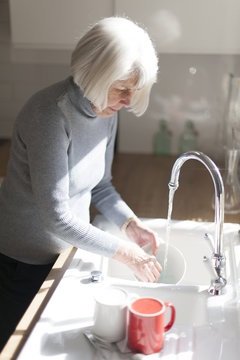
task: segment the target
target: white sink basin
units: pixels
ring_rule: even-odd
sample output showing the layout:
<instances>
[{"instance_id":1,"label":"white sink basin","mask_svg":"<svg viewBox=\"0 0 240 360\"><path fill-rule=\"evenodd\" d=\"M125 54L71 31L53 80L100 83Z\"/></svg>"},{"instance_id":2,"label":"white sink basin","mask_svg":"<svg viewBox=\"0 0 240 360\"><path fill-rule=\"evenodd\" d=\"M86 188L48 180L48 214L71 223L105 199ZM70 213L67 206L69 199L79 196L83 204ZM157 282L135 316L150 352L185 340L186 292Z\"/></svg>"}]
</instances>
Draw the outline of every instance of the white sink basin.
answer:
<instances>
[{"instance_id":1,"label":"white sink basin","mask_svg":"<svg viewBox=\"0 0 240 360\"><path fill-rule=\"evenodd\" d=\"M189 221L172 221L170 235L169 244L174 246L182 252L186 262L186 270L183 277L177 285L203 285L210 286L211 276L206 264L202 261L204 256L211 257L212 253L210 242L204 238L206 232L213 236L215 227L213 223L209 223ZM106 259L103 263L103 271L105 275L115 278L136 281L134 274L130 271L128 267L115 260L110 259ZM233 235L236 231L237 225L233 225L232 231L230 226L225 226L224 243L223 250L226 254L227 261L226 266L226 277L228 277L230 282L229 263L229 259L232 255L230 251L229 244L232 244ZM110 223L102 216L97 216L94 221L94 224L101 229L120 237L126 237L117 227ZM166 240L166 219L143 219L146 225L156 231L163 240Z\"/></svg>"},{"instance_id":2,"label":"white sink basin","mask_svg":"<svg viewBox=\"0 0 240 360\"><path fill-rule=\"evenodd\" d=\"M214 223L209 223L189 221L172 221L169 244L173 245L181 251L186 261L186 270L182 279L177 285L144 283L137 281L133 273L124 265L117 261L104 258L102 264L103 276L113 284L123 287L130 293L135 293L141 296L149 296L172 302L176 308L176 325L188 325L197 326L209 324L213 322L219 322L223 320L222 308L224 304L234 301L238 296L238 288L237 283L240 276L240 262L236 263L236 251L238 251L240 257L238 229L240 227L236 224L224 224L224 231L223 251L226 258L225 276L227 280L227 284L224 290L224 294L220 296L212 296L208 294L208 289L211 282L211 275L206 265L203 261L204 256L212 257L212 249L209 240L204 239L206 233L214 235ZM160 235L165 241L166 231L166 219L142 219L146 224ZM96 226L117 236L125 237L115 226L111 224L102 216L97 216L94 222Z\"/></svg>"},{"instance_id":3,"label":"white sink basin","mask_svg":"<svg viewBox=\"0 0 240 360\"><path fill-rule=\"evenodd\" d=\"M211 282L211 275L206 265L203 261L204 256L212 257L212 249L209 240L205 240L205 232L214 236L214 224L210 223L187 221L172 221L169 244L173 245L181 251L186 261L186 270L182 279L177 285L144 283L137 281L133 273L124 265L117 261L111 259L103 258L101 271L102 269L104 277L112 283L125 288L128 292L137 294L141 296L149 296L172 302L176 308L176 325L195 325L197 326L222 321L222 306L238 298L238 288L237 284L240 273L240 265L236 263L236 252L240 245L237 231L240 227L235 224L224 224L224 234L223 251L226 258L225 276L227 280L227 285L224 289L224 294L220 296L212 296L208 294L208 289ZM146 224L160 235L165 241L166 231L166 219L142 219ZM94 222L96 226L117 236L123 237L124 236L115 226L111 224L102 216L97 216Z\"/></svg>"},{"instance_id":4,"label":"white sink basin","mask_svg":"<svg viewBox=\"0 0 240 360\"><path fill-rule=\"evenodd\" d=\"M121 284L121 287L125 289L128 293L132 294L136 294L141 297L151 297L156 298L160 300L171 302L175 307L176 311L175 326L185 325L186 326L198 326L210 323L209 322L208 311L208 302L209 296L207 291L207 287L201 287L187 286L183 289L181 286L169 285L160 285L153 287L126 285Z\"/></svg>"}]
</instances>

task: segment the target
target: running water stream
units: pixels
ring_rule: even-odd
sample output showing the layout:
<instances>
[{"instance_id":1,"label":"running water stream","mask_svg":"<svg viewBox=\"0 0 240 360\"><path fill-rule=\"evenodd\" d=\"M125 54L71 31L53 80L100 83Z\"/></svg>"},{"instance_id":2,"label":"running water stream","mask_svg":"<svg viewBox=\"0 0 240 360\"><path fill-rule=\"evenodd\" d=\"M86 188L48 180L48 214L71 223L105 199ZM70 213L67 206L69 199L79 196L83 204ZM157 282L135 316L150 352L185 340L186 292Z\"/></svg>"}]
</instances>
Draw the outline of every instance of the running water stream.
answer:
<instances>
[{"instance_id":1,"label":"running water stream","mask_svg":"<svg viewBox=\"0 0 240 360\"><path fill-rule=\"evenodd\" d=\"M173 204L173 200L176 189L177 188L170 188L169 191L169 195L168 210L168 214L166 228L166 234L165 251L163 265L163 283L166 276L167 272L167 268L168 252L170 235L171 225L171 219Z\"/></svg>"}]
</instances>

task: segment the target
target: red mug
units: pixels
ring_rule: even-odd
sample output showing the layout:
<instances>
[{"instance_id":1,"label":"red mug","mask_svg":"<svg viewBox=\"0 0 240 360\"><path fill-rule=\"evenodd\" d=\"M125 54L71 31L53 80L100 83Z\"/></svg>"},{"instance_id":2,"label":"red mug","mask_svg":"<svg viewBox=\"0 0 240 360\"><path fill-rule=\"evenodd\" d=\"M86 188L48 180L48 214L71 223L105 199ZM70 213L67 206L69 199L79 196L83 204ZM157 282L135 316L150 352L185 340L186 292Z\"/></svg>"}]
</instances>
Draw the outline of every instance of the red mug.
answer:
<instances>
[{"instance_id":1,"label":"red mug","mask_svg":"<svg viewBox=\"0 0 240 360\"><path fill-rule=\"evenodd\" d=\"M128 346L131 351L136 352L140 352L147 355L155 353L160 351L163 347L164 333L172 327L175 320L175 308L171 303L167 302L163 302L159 300L152 298L140 298L130 303L128 310ZM166 308L171 308L171 317L169 322L165 327L165 316Z\"/></svg>"}]
</instances>

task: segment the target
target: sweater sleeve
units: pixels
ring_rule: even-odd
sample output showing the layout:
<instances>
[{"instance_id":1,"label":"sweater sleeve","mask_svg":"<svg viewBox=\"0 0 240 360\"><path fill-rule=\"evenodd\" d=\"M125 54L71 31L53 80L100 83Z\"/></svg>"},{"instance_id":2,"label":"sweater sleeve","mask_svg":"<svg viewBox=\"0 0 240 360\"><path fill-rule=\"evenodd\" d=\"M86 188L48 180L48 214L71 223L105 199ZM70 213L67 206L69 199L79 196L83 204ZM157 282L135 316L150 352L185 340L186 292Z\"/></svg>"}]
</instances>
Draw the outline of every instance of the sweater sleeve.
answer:
<instances>
[{"instance_id":1,"label":"sweater sleeve","mask_svg":"<svg viewBox=\"0 0 240 360\"><path fill-rule=\"evenodd\" d=\"M36 205L40 220L45 229L59 238L69 243L74 246L106 256L111 256L116 252L119 242L118 238L108 234L76 216L71 210L69 204L69 185L68 152L70 140L69 135L69 131L65 117L58 110L47 113L45 120L41 114L41 119L36 119L28 122L28 129L19 129L25 144L27 153L30 180L34 201Z\"/></svg>"},{"instance_id":2,"label":"sweater sleeve","mask_svg":"<svg viewBox=\"0 0 240 360\"><path fill-rule=\"evenodd\" d=\"M112 184L112 175L111 171L113 158L114 154L114 147L117 129L117 119L115 115L110 123L109 130L109 137L106 151L105 160L105 173L102 179L98 184L92 191L92 202L97 209L109 220L114 223L120 228L126 221L128 219L135 216L134 212L133 212L121 197Z\"/></svg>"}]
</instances>

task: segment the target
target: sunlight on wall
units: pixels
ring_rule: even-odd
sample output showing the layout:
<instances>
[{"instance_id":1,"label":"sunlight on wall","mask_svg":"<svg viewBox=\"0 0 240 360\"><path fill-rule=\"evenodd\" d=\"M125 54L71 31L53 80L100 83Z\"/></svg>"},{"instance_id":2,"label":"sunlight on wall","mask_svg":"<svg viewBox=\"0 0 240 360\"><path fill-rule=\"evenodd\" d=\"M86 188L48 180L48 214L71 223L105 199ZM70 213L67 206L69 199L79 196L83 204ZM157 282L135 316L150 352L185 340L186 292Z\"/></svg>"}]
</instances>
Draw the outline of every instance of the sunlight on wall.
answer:
<instances>
[{"instance_id":1,"label":"sunlight on wall","mask_svg":"<svg viewBox=\"0 0 240 360\"><path fill-rule=\"evenodd\" d=\"M171 11L162 9L153 14L150 19L152 33L156 34L155 35L155 41L158 43L160 50L162 45L163 46L173 43L180 38L182 34L181 27L181 26L178 19Z\"/></svg>"}]
</instances>

